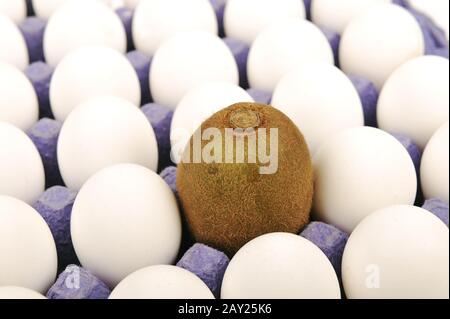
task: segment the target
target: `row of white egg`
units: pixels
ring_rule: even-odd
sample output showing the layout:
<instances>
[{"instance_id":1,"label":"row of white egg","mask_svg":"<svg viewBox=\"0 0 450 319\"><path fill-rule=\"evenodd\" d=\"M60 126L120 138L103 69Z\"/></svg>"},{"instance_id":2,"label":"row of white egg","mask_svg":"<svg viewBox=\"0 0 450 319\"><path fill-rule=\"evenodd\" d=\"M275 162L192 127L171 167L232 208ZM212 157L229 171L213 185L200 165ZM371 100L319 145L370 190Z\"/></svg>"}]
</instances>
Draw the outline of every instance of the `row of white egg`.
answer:
<instances>
[{"instance_id":1,"label":"row of white egg","mask_svg":"<svg viewBox=\"0 0 450 319\"><path fill-rule=\"evenodd\" d=\"M211 291L199 278L185 270L168 265L175 261L181 235L181 225L174 197L169 188L152 172L142 167L131 165L121 165L107 168L92 178L82 190L74 205L71 228L75 247L81 263L113 289L110 298L181 299L213 299ZM448 298L448 256L449 252L448 229L438 218L418 207L395 205L382 208L370 214L356 227L345 248L342 265L344 289L348 298ZM299 299L340 299L341 293L338 278L330 262L318 247L296 234L273 233L256 238L241 248L231 261L225 273L221 294L224 299L292 298ZM13 198L0 196L0 228L2 260L0 267L0 283L0 298L41 298L55 279L57 258L55 246L50 230L38 213L29 206ZM10 247L22 247L12 253L8 253ZM164 204L155 206L149 206L149 202Z\"/></svg>"},{"instance_id":2,"label":"row of white egg","mask_svg":"<svg viewBox=\"0 0 450 319\"><path fill-rule=\"evenodd\" d=\"M221 0L227 3L224 20L227 34L248 42L253 40L258 32L268 21L272 21L277 18L285 18L289 16L305 16L305 8L300 1L293 0L281 1L235 0ZM313 22L317 24L342 33L352 18L375 4L392 2L388 0L345 0L337 2L332 0L314 0L311 9ZM410 4L430 16L448 33L448 2L437 0L411 0ZM26 17L26 5L25 0L3 0L0 6L0 12L10 17L14 22L18 23ZM34 10L37 16L46 20L50 18L57 8L69 0L32 0ZM134 9L140 4L141 0L101 0L115 8L123 6ZM253 25L242 28L242 21L246 21L250 18L255 18L256 13L257 18ZM255 5L260 8L257 13L254 9Z\"/></svg>"},{"instance_id":3,"label":"row of white egg","mask_svg":"<svg viewBox=\"0 0 450 319\"><path fill-rule=\"evenodd\" d=\"M175 107L188 90L206 80L223 81L228 81L236 84L238 76L233 59L224 46L217 41L213 44L213 40L205 36L179 37L178 41L168 41L156 54L151 77L151 88L156 102L166 106ZM316 61L328 63L332 57L329 46L324 38L311 24L294 21L279 24L271 30L264 31L260 38L271 38L264 41L256 41L249 57L249 73L250 81L256 89L270 87L271 91L276 89L280 79L288 72L305 64ZM393 132L399 125L403 125L402 133L421 135L415 139L423 148L426 141L441 123L435 123L429 127L424 128L425 132L419 128L417 133L412 132L410 121L414 123L414 118L406 123L399 123L399 116L390 116L391 112L390 107L386 112L381 106L380 127ZM59 92L68 93L67 89L72 90L77 86L65 84L66 90L60 90L55 79L54 97L52 101L53 109L57 119L62 121L79 101L60 101ZM441 79L446 77L444 62L433 62L422 62L422 73L426 73L428 79L420 84L431 86L429 79L434 74L432 70L442 68L441 72L437 72L435 82L442 84ZM133 103L139 104L138 95L132 84L118 88L126 92L122 94ZM411 89L410 85L401 85L397 83L391 85L393 93L387 95L385 104L389 105L393 103L395 93L401 89ZM297 42L303 47L296 50L287 42L280 43L278 39L285 35L288 40L290 31L293 37L305 40ZM441 118L446 118L445 113L442 109L442 102L435 107L436 112L428 112L434 119L430 122L439 122ZM28 125L36 116L36 109L34 105L32 110L23 113L29 118L25 121ZM93 57L93 62L88 59L80 60L86 68L98 61ZM441 85L437 85L438 101L445 101L445 97L440 98L445 92L441 92ZM380 11L390 11L399 13L402 9L389 6ZM419 73L418 66L408 68L403 72ZM277 65L266 60L267 55L274 61L282 61L282 65ZM404 113L405 101L402 101L400 109L394 112ZM289 104L289 98L283 98L281 93L280 102ZM85 97L77 92L72 96L81 96L78 100ZM286 52L296 58L284 56ZM418 77L412 77L413 81L420 81ZM261 49L254 49L262 42ZM360 63L360 65L370 65L373 63ZM308 43L308 48L304 49L304 43ZM357 114L353 114L354 118L361 117ZM133 83L134 79L128 78L129 82ZM407 75L396 77L401 79ZM109 84L106 79L105 88ZM287 79L285 83L293 83ZM418 109L414 114L421 113ZM83 8L78 3L76 7ZM403 11L400 15L407 14ZM198 79L194 79L193 73ZM304 59L299 58L303 55Z\"/></svg>"},{"instance_id":4,"label":"row of white egg","mask_svg":"<svg viewBox=\"0 0 450 319\"><path fill-rule=\"evenodd\" d=\"M0 13L5 15L9 17L14 23L18 24L26 18L27 14L27 0L2 0L0 3ZM63 5L70 0L30 0L30 3L36 16L42 19L46 20L50 19L53 14ZM112 8L118 8L124 6L132 8L136 7L140 0L88 0L91 1L101 1L108 5Z\"/></svg>"},{"instance_id":5,"label":"row of white egg","mask_svg":"<svg viewBox=\"0 0 450 319\"><path fill-rule=\"evenodd\" d=\"M272 91L280 78L286 71L310 61L321 61L333 64L333 56L326 40L318 28L304 21L305 26L298 23L305 16L303 5L299 0L294 2L302 9L292 10L293 2L286 0L281 4L277 1L264 1L260 4L253 1L229 1L225 15L225 26L229 22L233 27L228 27L228 35L238 39L244 39L252 48L249 59L249 80L252 87ZM380 88L394 69L407 60L423 54L424 48L423 36L418 24L412 15L397 5L379 4L380 1L367 1L363 5L347 4L355 11L346 18L346 27L342 34L342 40L340 52L340 65L345 72L363 76L374 82ZM70 1L55 12L49 20L44 39L44 49L47 62L54 66L69 52L81 46L90 44L105 45L122 52L126 51L126 35L119 19L110 9L96 1L84 0L80 1ZM182 31L200 30L213 34L218 34L218 21L208 0L179 1L146 0L140 3L134 15L132 33L137 49L152 56L167 39ZM6 40L10 37L8 49L10 57L22 70L27 63L26 54L17 55L19 41L12 31L4 31ZM243 19L241 15L250 15L261 14L261 19ZM268 28L275 21L286 21L286 23ZM250 32L252 36L246 39L245 32ZM321 5L314 1L313 6ZM264 60L269 55L270 61Z\"/></svg>"},{"instance_id":6,"label":"row of white egg","mask_svg":"<svg viewBox=\"0 0 450 319\"><path fill-rule=\"evenodd\" d=\"M89 134L80 134L78 130L93 123L92 133L112 139L115 135L107 129L101 132L102 117L110 112L116 104L139 105L140 95L139 83L132 67L125 58L111 49L95 47L81 49L69 55L57 68L51 86L52 107L57 118L63 121L69 116L71 120L65 123L60 144L62 149L68 148L66 154L78 153L69 145L89 145L93 149L99 147ZM272 104L290 116L304 134L313 156L326 140L342 130L364 125L361 102L356 91L346 76L335 67L324 64L312 64L308 67L287 75L277 87ZM380 127L391 133L404 133L412 138L423 150L432 136L448 119L448 60L436 57L421 57L406 63L395 72L382 91L379 106ZM187 89L176 109L172 125L172 144L174 159L179 159L187 140L201 123L215 112L234 103L253 100L247 93L233 83L212 81L191 90ZM24 75L12 67L2 64L0 80L6 101L0 111L1 118L26 130L37 120L37 100L32 87ZM93 164L79 165L80 169L69 171L76 166L61 150L60 167L68 186L79 189L83 182L101 167L92 168ZM158 158L155 138L139 139L129 132L133 140L145 140L152 145L146 148L152 155L136 151L125 152L129 158L154 169ZM108 151L100 166L123 157L116 138L117 152ZM119 96L123 101L103 102L87 100L104 95ZM439 197L446 200L443 174L434 184L440 186ZM143 119L141 125L132 125L137 131L141 126L149 137L154 135ZM82 112L78 110L69 115L79 104L92 105L89 111ZM119 126L131 120L129 116L121 115L114 123ZM123 134L123 147L129 147L129 142ZM143 117L136 106L134 112ZM8 107L12 103L16 104L15 108ZM70 142L65 146L66 136ZM440 171L443 164L436 167ZM297 90L299 86L306 90ZM109 102L111 109L107 109ZM87 162L92 162L86 157Z\"/></svg>"}]
</instances>

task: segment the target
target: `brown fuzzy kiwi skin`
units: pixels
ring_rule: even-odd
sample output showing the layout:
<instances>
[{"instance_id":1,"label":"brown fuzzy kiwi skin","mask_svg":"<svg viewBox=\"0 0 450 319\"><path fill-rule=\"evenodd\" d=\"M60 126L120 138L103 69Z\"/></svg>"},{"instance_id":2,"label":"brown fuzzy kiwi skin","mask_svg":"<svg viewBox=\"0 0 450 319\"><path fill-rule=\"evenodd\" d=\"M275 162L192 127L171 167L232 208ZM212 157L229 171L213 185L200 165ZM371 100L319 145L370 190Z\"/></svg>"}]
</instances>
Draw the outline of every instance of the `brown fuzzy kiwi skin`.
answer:
<instances>
[{"instance_id":1,"label":"brown fuzzy kiwi skin","mask_svg":"<svg viewBox=\"0 0 450 319\"><path fill-rule=\"evenodd\" d=\"M255 238L268 233L279 232L299 233L309 222L313 196L313 168L310 154L305 139L294 123L286 115L270 106L252 103L240 103L231 106L215 114L201 125L201 131L211 127L220 128L223 135L226 128L233 128L229 118L237 112L249 110L259 115L259 128L278 128L278 171L271 175L261 175L259 170L260 166L254 163L234 164L180 163L178 168L177 185L182 206L192 234L197 241L220 250L232 257L245 244ZM209 141L202 141L203 148ZM190 146L194 143L191 137Z\"/></svg>"}]
</instances>

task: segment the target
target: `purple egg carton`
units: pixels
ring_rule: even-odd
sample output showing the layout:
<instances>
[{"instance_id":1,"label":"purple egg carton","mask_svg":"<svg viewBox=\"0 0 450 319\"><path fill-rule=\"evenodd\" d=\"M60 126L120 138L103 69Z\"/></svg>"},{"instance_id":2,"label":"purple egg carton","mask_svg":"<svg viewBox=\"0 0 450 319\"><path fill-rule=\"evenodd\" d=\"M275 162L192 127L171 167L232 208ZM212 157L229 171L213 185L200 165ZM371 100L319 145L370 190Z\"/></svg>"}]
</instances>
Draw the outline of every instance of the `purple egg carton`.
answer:
<instances>
[{"instance_id":1,"label":"purple egg carton","mask_svg":"<svg viewBox=\"0 0 450 319\"><path fill-rule=\"evenodd\" d=\"M124 26L127 38L127 50L128 52L134 50L135 47L133 42L132 31L132 23L134 14L134 10L126 7L121 7L116 10L116 14L118 15Z\"/></svg>"},{"instance_id":2,"label":"purple egg carton","mask_svg":"<svg viewBox=\"0 0 450 319\"><path fill-rule=\"evenodd\" d=\"M49 290L47 293L47 299L66 300L84 300L88 299L95 300L108 299L111 292L109 287L90 272L87 270L75 265L70 265L60 275L54 285Z\"/></svg>"},{"instance_id":3,"label":"purple egg carton","mask_svg":"<svg viewBox=\"0 0 450 319\"><path fill-rule=\"evenodd\" d=\"M56 244L58 259L58 266L61 272L67 265L74 264L80 263L79 262L75 252L71 237L70 226L70 222L73 206L77 193L65 187L59 186L48 188L44 193L43 193L33 206L40 214L47 223L51 231Z\"/></svg>"},{"instance_id":4,"label":"purple egg carton","mask_svg":"<svg viewBox=\"0 0 450 319\"><path fill-rule=\"evenodd\" d=\"M32 127L27 133L28 135L35 145L41 157L44 167L46 179L46 188L58 185L64 185L60 172L57 159L57 145L60 132L62 127L62 123L48 118L43 118Z\"/></svg>"},{"instance_id":5,"label":"purple egg carton","mask_svg":"<svg viewBox=\"0 0 450 319\"><path fill-rule=\"evenodd\" d=\"M349 79L351 80L357 91L362 103L364 115L365 125L372 127L378 127L377 118L377 106L379 97L379 93L377 89L374 84L370 81L362 77L353 75L349 75Z\"/></svg>"},{"instance_id":6,"label":"purple egg carton","mask_svg":"<svg viewBox=\"0 0 450 319\"><path fill-rule=\"evenodd\" d=\"M432 213L441 220L447 225L448 228L449 224L449 205L443 201L438 199L429 199L431 200L426 200L422 208Z\"/></svg>"},{"instance_id":7,"label":"purple egg carton","mask_svg":"<svg viewBox=\"0 0 450 319\"><path fill-rule=\"evenodd\" d=\"M349 238L349 234L346 233L331 225L320 222L312 222L304 229L300 235L313 243L320 248L330 261L334 268L339 278L341 278L341 265L345 247Z\"/></svg>"},{"instance_id":8,"label":"purple egg carton","mask_svg":"<svg viewBox=\"0 0 450 319\"><path fill-rule=\"evenodd\" d=\"M227 1L228 0L210 0L211 3L216 15L218 22L219 31L219 35L220 37L224 37L225 36L224 23L224 13Z\"/></svg>"},{"instance_id":9,"label":"purple egg carton","mask_svg":"<svg viewBox=\"0 0 450 319\"><path fill-rule=\"evenodd\" d=\"M158 145L159 162L158 167L158 171L162 171L166 167L174 165L171 160L171 152L170 129L173 116L173 111L169 108L153 103L142 106L142 111L149 121L153 128L155 133Z\"/></svg>"},{"instance_id":10,"label":"purple egg carton","mask_svg":"<svg viewBox=\"0 0 450 319\"><path fill-rule=\"evenodd\" d=\"M53 67L41 61L39 61L29 65L25 70L25 74L28 78L32 84L35 90L36 94L38 98L40 113L40 118L48 117L49 118L54 118L51 108L49 94L50 85L54 70Z\"/></svg>"},{"instance_id":11,"label":"purple egg carton","mask_svg":"<svg viewBox=\"0 0 450 319\"><path fill-rule=\"evenodd\" d=\"M223 278L230 261L228 257L224 253L202 244L196 244L188 250L177 264L177 266L187 270L198 276L210 289L212 291L216 298L220 298L220 294Z\"/></svg>"},{"instance_id":12,"label":"purple egg carton","mask_svg":"<svg viewBox=\"0 0 450 319\"><path fill-rule=\"evenodd\" d=\"M223 40L228 47L232 53L235 59L238 69L239 73L240 81L239 85L244 89L248 88L248 84L247 67L248 57L250 49L248 45L241 41L233 38L228 37L223 39Z\"/></svg>"},{"instance_id":13,"label":"purple egg carton","mask_svg":"<svg viewBox=\"0 0 450 319\"><path fill-rule=\"evenodd\" d=\"M140 51L130 51L126 56L132 65L135 70L139 80L141 89L141 104L144 105L151 102L152 100L150 89L149 80L150 69L152 61L152 57L148 56Z\"/></svg>"},{"instance_id":14,"label":"purple egg carton","mask_svg":"<svg viewBox=\"0 0 450 319\"><path fill-rule=\"evenodd\" d=\"M38 17L33 16L27 18L21 23L19 24L19 28L23 35L28 49L30 63L41 61L45 61L44 55L43 42L44 34L46 26L46 22Z\"/></svg>"}]
</instances>

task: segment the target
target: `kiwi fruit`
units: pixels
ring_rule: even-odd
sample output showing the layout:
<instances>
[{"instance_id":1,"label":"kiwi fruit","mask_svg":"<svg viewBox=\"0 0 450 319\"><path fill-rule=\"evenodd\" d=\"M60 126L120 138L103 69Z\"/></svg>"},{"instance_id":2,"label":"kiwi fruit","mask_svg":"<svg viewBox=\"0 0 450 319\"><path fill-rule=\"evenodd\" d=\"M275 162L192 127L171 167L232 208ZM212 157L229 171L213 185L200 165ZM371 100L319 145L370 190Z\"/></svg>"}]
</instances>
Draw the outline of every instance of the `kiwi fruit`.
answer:
<instances>
[{"instance_id":1,"label":"kiwi fruit","mask_svg":"<svg viewBox=\"0 0 450 319\"><path fill-rule=\"evenodd\" d=\"M177 183L180 199L191 233L197 241L223 251L231 257L244 245L253 239L266 233L279 232L299 233L309 221L313 195L313 170L311 158L305 139L294 123L285 114L270 106L253 103L240 103L231 106L215 114L203 123L191 139L186 148L183 160L179 165ZM202 159L194 161L194 143L200 144L194 137L202 136L210 128L219 129L223 137L221 148L213 149L212 153L223 160L209 161ZM267 155L274 151L277 156L277 170L273 173L262 174L261 168L268 166L268 161L263 161L253 144L248 141L253 136L259 146L265 137ZM231 137L235 144L232 149L225 147L225 136ZM201 140L201 149L205 150L210 140ZM238 161L238 152L245 154L244 161ZM272 137L277 138L278 145L274 146L270 143ZM231 154L232 161L226 161L225 154ZM256 161L249 159L257 152ZM271 129L278 129L276 137Z\"/></svg>"}]
</instances>

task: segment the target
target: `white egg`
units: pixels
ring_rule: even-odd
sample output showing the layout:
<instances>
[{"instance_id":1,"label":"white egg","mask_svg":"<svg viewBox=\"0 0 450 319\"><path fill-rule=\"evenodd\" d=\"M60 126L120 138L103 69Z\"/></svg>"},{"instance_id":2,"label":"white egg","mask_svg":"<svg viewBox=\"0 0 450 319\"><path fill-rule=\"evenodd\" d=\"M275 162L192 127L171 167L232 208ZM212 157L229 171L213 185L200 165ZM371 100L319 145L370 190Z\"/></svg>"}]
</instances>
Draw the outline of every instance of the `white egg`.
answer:
<instances>
[{"instance_id":1,"label":"white egg","mask_svg":"<svg viewBox=\"0 0 450 319\"><path fill-rule=\"evenodd\" d=\"M125 6L129 8L135 9L139 4L142 1L140 0L123 0Z\"/></svg>"},{"instance_id":2,"label":"white egg","mask_svg":"<svg viewBox=\"0 0 450 319\"><path fill-rule=\"evenodd\" d=\"M47 20L64 4L71 0L32 0L33 4L33 8L35 12L36 16L37 16L42 19Z\"/></svg>"},{"instance_id":3,"label":"white egg","mask_svg":"<svg viewBox=\"0 0 450 319\"><path fill-rule=\"evenodd\" d=\"M250 95L243 89L236 85L225 82L212 82L195 88L187 93L180 102L175 110L171 126L172 159L178 163L181 159L185 148L189 140L194 133L204 121L217 112L233 104L241 102L254 102Z\"/></svg>"},{"instance_id":4,"label":"white egg","mask_svg":"<svg viewBox=\"0 0 450 319\"><path fill-rule=\"evenodd\" d=\"M53 237L49 228L44 220L37 211L30 206L19 200L12 197L4 196L0 195L0 286L14 286L25 287L41 293L45 293L55 281L57 270L57 255L56 248ZM0 295L3 293L0 289Z\"/></svg>"},{"instance_id":5,"label":"white egg","mask_svg":"<svg viewBox=\"0 0 450 319\"><path fill-rule=\"evenodd\" d=\"M309 147L311 154L315 153L322 143L330 137L345 129L364 125L364 115L360 98L354 86L347 76L334 66L327 64L318 64L312 63L288 74L280 81L275 90L271 104L291 118L304 136Z\"/></svg>"},{"instance_id":6,"label":"white egg","mask_svg":"<svg viewBox=\"0 0 450 319\"><path fill-rule=\"evenodd\" d=\"M8 287L4 286L6 287L0 287L0 300L18 300L16 299L25 300L31 300L48 299L45 297L41 294L35 291L25 288L9 286Z\"/></svg>"},{"instance_id":7,"label":"white egg","mask_svg":"<svg viewBox=\"0 0 450 319\"><path fill-rule=\"evenodd\" d=\"M62 177L66 185L73 190L79 190L84 183L93 175L102 169L113 164L128 163L139 164L156 172L158 162L158 149L155 134L152 127L145 116L135 105L121 98L110 96L104 96L89 100L79 105L69 116L63 125L59 137L57 151L58 162Z\"/></svg>"},{"instance_id":8,"label":"white egg","mask_svg":"<svg viewBox=\"0 0 450 319\"><path fill-rule=\"evenodd\" d=\"M221 293L222 299L341 299L341 294L337 276L330 262L322 251L311 242L297 235L284 233L272 233L254 239L240 249L231 261L225 273Z\"/></svg>"},{"instance_id":9,"label":"white egg","mask_svg":"<svg viewBox=\"0 0 450 319\"><path fill-rule=\"evenodd\" d=\"M29 62L28 50L26 44L25 40L21 32L15 24L8 18L0 14L0 38L2 42L0 53L0 61L6 63L11 64L23 71L28 66Z\"/></svg>"},{"instance_id":10,"label":"white egg","mask_svg":"<svg viewBox=\"0 0 450 319\"><path fill-rule=\"evenodd\" d=\"M80 47L95 45L109 47L118 51L118 52L125 53L127 45L126 35L124 27L118 15L106 5L102 2L89 0L71 0L60 8L51 17L46 27L43 43L44 51L46 62L55 67L66 55Z\"/></svg>"},{"instance_id":11,"label":"white egg","mask_svg":"<svg viewBox=\"0 0 450 319\"><path fill-rule=\"evenodd\" d=\"M230 50L220 38L205 32L187 32L176 36L165 42L158 50L154 56L150 73L150 86L153 98L156 103L175 109L177 105L185 94L190 90L203 83L222 81L238 85L239 81L239 74L236 62Z\"/></svg>"},{"instance_id":12,"label":"white egg","mask_svg":"<svg viewBox=\"0 0 450 319\"><path fill-rule=\"evenodd\" d=\"M142 0L136 9L133 20L133 39L137 49L149 55L153 55L162 44L171 37L182 32L191 31L204 31L216 36L218 32L218 25L216 16L209 0Z\"/></svg>"},{"instance_id":13,"label":"white egg","mask_svg":"<svg viewBox=\"0 0 450 319\"><path fill-rule=\"evenodd\" d=\"M365 127L347 129L331 138L322 145L314 157L315 183L314 208L318 219L336 226L342 230L351 233L361 220L376 210L390 205L401 204L409 205L414 203L417 190L417 180L415 168L411 158L402 144L389 134L377 129Z\"/></svg>"},{"instance_id":14,"label":"white egg","mask_svg":"<svg viewBox=\"0 0 450 319\"><path fill-rule=\"evenodd\" d=\"M342 34L349 23L355 18L369 10L373 9L374 6L384 3L390 3L392 0L313 0L311 6L311 13L312 21L319 26L327 28L336 32Z\"/></svg>"},{"instance_id":15,"label":"white egg","mask_svg":"<svg viewBox=\"0 0 450 319\"><path fill-rule=\"evenodd\" d=\"M345 30L341 39L339 56L342 70L346 73L361 76L371 81L380 89L394 70L404 63L413 58L423 55L425 47L423 34L419 25L414 16L405 9L397 5L391 4L383 4L375 7L352 20Z\"/></svg>"},{"instance_id":16,"label":"white egg","mask_svg":"<svg viewBox=\"0 0 450 319\"><path fill-rule=\"evenodd\" d=\"M449 122L445 123L433 136L425 149L422 159L420 172L421 174L421 179L422 189L426 198L429 199L437 198L446 202L449 203Z\"/></svg>"},{"instance_id":17,"label":"white egg","mask_svg":"<svg viewBox=\"0 0 450 319\"><path fill-rule=\"evenodd\" d=\"M6 16L11 19L14 23L18 24L22 22L26 17L27 13L26 1L24 0L1 0L0 3L0 14L2 14Z\"/></svg>"},{"instance_id":18,"label":"white egg","mask_svg":"<svg viewBox=\"0 0 450 319\"><path fill-rule=\"evenodd\" d=\"M0 62L0 121L8 122L16 126L25 131L29 129L32 125L38 121L39 113L39 106L37 97L33 86L26 76L18 69L11 65Z\"/></svg>"},{"instance_id":19,"label":"white egg","mask_svg":"<svg viewBox=\"0 0 450 319\"><path fill-rule=\"evenodd\" d=\"M328 41L320 29L307 20L291 19L274 23L263 31L259 35L253 43L249 53L248 64L248 74L250 86L254 88L270 92L274 90L281 78L292 70L313 62L321 62L333 64L334 60L332 50Z\"/></svg>"},{"instance_id":20,"label":"white egg","mask_svg":"<svg viewBox=\"0 0 450 319\"><path fill-rule=\"evenodd\" d=\"M291 18L305 19L306 14L304 5L302 1L292 0L229 0L226 5L224 15L224 22L225 32L227 36L240 40L250 45L255 39L266 27L275 22Z\"/></svg>"},{"instance_id":21,"label":"white egg","mask_svg":"<svg viewBox=\"0 0 450 319\"><path fill-rule=\"evenodd\" d=\"M444 58L435 56L425 56L408 61L397 69L389 78L383 88L379 98L377 114L379 127L384 130L393 133L400 133L408 136L423 149L437 129L449 119L449 60Z\"/></svg>"},{"instance_id":22,"label":"white egg","mask_svg":"<svg viewBox=\"0 0 450 319\"><path fill-rule=\"evenodd\" d=\"M110 286L114 287L127 276L137 270L148 266L173 263L177 256L181 240L181 220L176 200L170 188L160 176L144 167L132 164L121 164L104 169L87 181L78 194L74 204L71 219L71 232L75 250L82 265Z\"/></svg>"},{"instance_id":23,"label":"white egg","mask_svg":"<svg viewBox=\"0 0 450 319\"><path fill-rule=\"evenodd\" d=\"M36 16L47 21L61 6L70 1L71 0L32 0L33 6ZM123 0L94 0L95 1L101 1L109 5L113 8L119 3ZM87 0L92 2L93 0ZM86 4L89 6L89 3Z\"/></svg>"},{"instance_id":24,"label":"white egg","mask_svg":"<svg viewBox=\"0 0 450 319\"><path fill-rule=\"evenodd\" d=\"M214 296L207 286L197 276L190 272L181 268L172 266L157 265L145 268L137 271L125 278L112 292L109 299L200 299L214 299Z\"/></svg>"},{"instance_id":25,"label":"white egg","mask_svg":"<svg viewBox=\"0 0 450 319\"><path fill-rule=\"evenodd\" d=\"M107 5L114 10L116 10L125 6L125 1L123 0L101 0Z\"/></svg>"},{"instance_id":26,"label":"white egg","mask_svg":"<svg viewBox=\"0 0 450 319\"><path fill-rule=\"evenodd\" d=\"M362 221L351 235L344 252L342 267L344 288L347 296L352 299L449 299L449 232L448 227L432 214L420 208L411 206L391 206L375 212Z\"/></svg>"},{"instance_id":27,"label":"white egg","mask_svg":"<svg viewBox=\"0 0 450 319\"><path fill-rule=\"evenodd\" d=\"M75 107L86 100L97 96L108 95L114 95L125 99L138 106L140 105L141 93L140 84L136 72L130 62L121 54L112 49L104 47L87 47L75 51L65 57L57 67L53 75L50 86L50 97L51 107L56 119L63 122L66 118Z\"/></svg>"},{"instance_id":28,"label":"white egg","mask_svg":"<svg viewBox=\"0 0 450 319\"><path fill-rule=\"evenodd\" d=\"M43 164L39 153L32 141L25 133L18 128L8 123L0 121L0 191L0 195L6 195L15 197L32 205L44 191L45 185L45 177Z\"/></svg>"}]
</instances>

